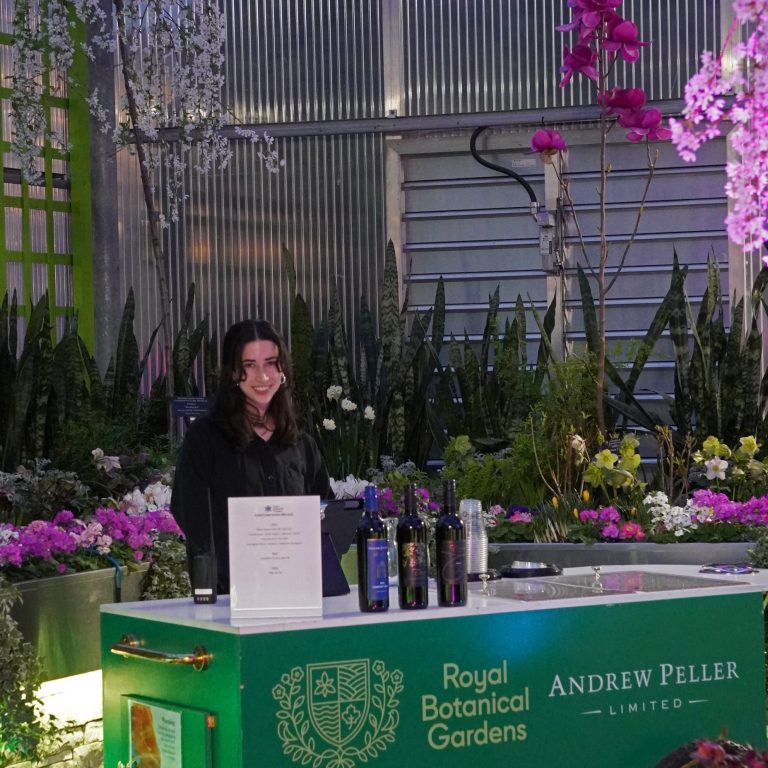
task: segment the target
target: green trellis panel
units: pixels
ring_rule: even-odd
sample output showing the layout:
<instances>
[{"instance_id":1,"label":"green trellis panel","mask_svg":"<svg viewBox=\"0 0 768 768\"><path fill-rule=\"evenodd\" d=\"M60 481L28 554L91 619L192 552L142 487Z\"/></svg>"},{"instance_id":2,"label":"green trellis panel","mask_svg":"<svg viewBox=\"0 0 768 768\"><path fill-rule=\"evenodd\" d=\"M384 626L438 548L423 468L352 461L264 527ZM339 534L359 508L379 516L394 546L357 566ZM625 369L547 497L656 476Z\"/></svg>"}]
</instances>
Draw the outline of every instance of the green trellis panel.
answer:
<instances>
[{"instance_id":1,"label":"green trellis panel","mask_svg":"<svg viewBox=\"0 0 768 768\"><path fill-rule=\"evenodd\" d=\"M40 160L43 177L40 184L31 185L21 178L9 153L8 116L11 91L4 78L0 83L3 118L0 122L0 149L3 159L3 183L0 192L0 297L14 287L22 289L17 292L20 316L26 317L32 301L37 300L45 288L49 292L52 322L60 334L65 318L77 315L80 336L92 348L94 335L92 230L88 109L84 98L87 79L87 60L83 54L76 57L66 88L56 88L53 74L45 78L42 100L47 120L68 138L68 151L54 145L46 138ZM12 39L8 33L0 33L0 59L10 63Z\"/></svg>"}]
</instances>

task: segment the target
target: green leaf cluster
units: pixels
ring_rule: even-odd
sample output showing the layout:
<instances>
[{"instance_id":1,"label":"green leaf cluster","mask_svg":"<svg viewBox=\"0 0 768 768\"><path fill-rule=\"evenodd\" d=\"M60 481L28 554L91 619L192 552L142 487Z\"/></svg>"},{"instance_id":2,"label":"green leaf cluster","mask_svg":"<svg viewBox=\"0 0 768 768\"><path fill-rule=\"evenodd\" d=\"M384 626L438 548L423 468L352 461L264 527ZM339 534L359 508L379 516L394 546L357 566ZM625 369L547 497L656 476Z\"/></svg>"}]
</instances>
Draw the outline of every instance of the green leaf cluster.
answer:
<instances>
[{"instance_id":1,"label":"green leaf cluster","mask_svg":"<svg viewBox=\"0 0 768 768\"><path fill-rule=\"evenodd\" d=\"M41 712L41 703L36 693L43 679L43 669L34 647L25 640L10 612L19 599L18 590L0 575L0 656L3 661L0 665L0 766L42 757L41 748L54 731L53 725Z\"/></svg>"}]
</instances>

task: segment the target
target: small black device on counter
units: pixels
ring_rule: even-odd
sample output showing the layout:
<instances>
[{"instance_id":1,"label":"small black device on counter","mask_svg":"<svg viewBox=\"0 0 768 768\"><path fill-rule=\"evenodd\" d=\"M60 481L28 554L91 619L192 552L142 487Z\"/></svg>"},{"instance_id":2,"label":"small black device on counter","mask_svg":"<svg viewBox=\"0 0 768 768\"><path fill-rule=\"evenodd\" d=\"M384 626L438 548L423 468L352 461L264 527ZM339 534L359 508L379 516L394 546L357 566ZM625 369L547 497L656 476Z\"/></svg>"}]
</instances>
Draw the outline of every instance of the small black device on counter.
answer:
<instances>
[{"instance_id":1,"label":"small black device on counter","mask_svg":"<svg viewBox=\"0 0 768 768\"><path fill-rule=\"evenodd\" d=\"M213 604L217 602L217 585L218 575L213 532L211 491L209 487L207 496L209 524L210 552L194 555L191 564L191 581L193 602L197 604Z\"/></svg>"},{"instance_id":2,"label":"small black device on counter","mask_svg":"<svg viewBox=\"0 0 768 768\"><path fill-rule=\"evenodd\" d=\"M192 571L191 575L193 602L199 604L212 604L217 602L217 570L215 557L208 553L195 555L192 559Z\"/></svg>"}]
</instances>

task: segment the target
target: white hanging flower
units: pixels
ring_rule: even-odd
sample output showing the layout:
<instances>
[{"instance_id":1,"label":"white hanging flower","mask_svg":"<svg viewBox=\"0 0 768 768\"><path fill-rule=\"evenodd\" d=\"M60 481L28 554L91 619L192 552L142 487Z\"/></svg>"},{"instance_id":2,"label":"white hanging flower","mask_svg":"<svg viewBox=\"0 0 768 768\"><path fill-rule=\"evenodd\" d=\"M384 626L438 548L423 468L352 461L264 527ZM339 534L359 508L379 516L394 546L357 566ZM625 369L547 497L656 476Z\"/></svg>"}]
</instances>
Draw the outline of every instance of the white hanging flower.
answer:
<instances>
[{"instance_id":1,"label":"white hanging flower","mask_svg":"<svg viewBox=\"0 0 768 768\"><path fill-rule=\"evenodd\" d=\"M101 448L96 448L91 451L95 463L98 468L108 473L115 469L120 469L121 467L119 457L115 456L106 456Z\"/></svg>"},{"instance_id":2,"label":"white hanging flower","mask_svg":"<svg viewBox=\"0 0 768 768\"><path fill-rule=\"evenodd\" d=\"M370 405L365 407L363 414L364 419L373 422L375 419L375 411Z\"/></svg>"},{"instance_id":3,"label":"white hanging flower","mask_svg":"<svg viewBox=\"0 0 768 768\"><path fill-rule=\"evenodd\" d=\"M341 386L337 385L332 385L328 387L326 394L328 400L338 400L341 396L343 391Z\"/></svg>"},{"instance_id":4,"label":"white hanging flower","mask_svg":"<svg viewBox=\"0 0 768 768\"><path fill-rule=\"evenodd\" d=\"M367 481L356 477L350 474L343 480L338 480L330 479L330 484L333 492L336 499L357 498L363 495L365 487L371 483Z\"/></svg>"},{"instance_id":5,"label":"white hanging flower","mask_svg":"<svg viewBox=\"0 0 768 768\"><path fill-rule=\"evenodd\" d=\"M125 494L120 505L120 509L130 515L138 515L143 513L146 509L146 500L143 493L138 488L134 488L132 492Z\"/></svg>"},{"instance_id":6,"label":"white hanging flower","mask_svg":"<svg viewBox=\"0 0 768 768\"><path fill-rule=\"evenodd\" d=\"M343 411L352 412L357 410L357 404L350 400L345 397L341 402L341 407Z\"/></svg>"},{"instance_id":7,"label":"white hanging flower","mask_svg":"<svg viewBox=\"0 0 768 768\"><path fill-rule=\"evenodd\" d=\"M332 419L323 419L323 427L325 430L332 431L336 429L336 422Z\"/></svg>"},{"instance_id":8,"label":"white hanging flower","mask_svg":"<svg viewBox=\"0 0 768 768\"><path fill-rule=\"evenodd\" d=\"M710 480L716 479L725 480L725 472L729 465L727 461L717 456L716 456L704 463L707 470L706 475L707 479Z\"/></svg>"},{"instance_id":9,"label":"white hanging flower","mask_svg":"<svg viewBox=\"0 0 768 768\"><path fill-rule=\"evenodd\" d=\"M161 482L156 482L146 487L144 491L144 497L147 501L148 509L153 510L170 506L172 490L169 486Z\"/></svg>"}]
</instances>

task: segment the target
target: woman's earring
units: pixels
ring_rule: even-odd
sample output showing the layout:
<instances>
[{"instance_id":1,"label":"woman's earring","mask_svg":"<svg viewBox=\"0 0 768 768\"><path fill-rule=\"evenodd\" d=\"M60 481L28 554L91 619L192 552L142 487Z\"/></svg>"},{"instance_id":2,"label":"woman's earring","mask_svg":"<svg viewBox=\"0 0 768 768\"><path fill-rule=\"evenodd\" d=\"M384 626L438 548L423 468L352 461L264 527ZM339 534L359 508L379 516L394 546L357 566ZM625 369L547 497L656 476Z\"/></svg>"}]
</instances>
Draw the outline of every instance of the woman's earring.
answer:
<instances>
[{"instance_id":1,"label":"woman's earring","mask_svg":"<svg viewBox=\"0 0 768 768\"><path fill-rule=\"evenodd\" d=\"M283 373L281 373L281 385L285 385L287 381L287 378L285 374Z\"/></svg>"}]
</instances>

